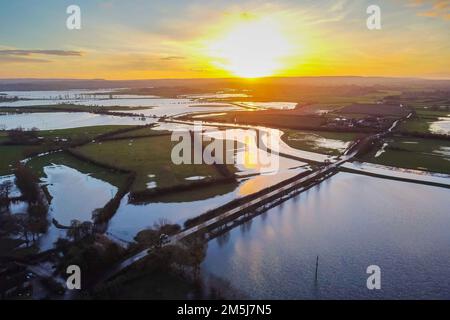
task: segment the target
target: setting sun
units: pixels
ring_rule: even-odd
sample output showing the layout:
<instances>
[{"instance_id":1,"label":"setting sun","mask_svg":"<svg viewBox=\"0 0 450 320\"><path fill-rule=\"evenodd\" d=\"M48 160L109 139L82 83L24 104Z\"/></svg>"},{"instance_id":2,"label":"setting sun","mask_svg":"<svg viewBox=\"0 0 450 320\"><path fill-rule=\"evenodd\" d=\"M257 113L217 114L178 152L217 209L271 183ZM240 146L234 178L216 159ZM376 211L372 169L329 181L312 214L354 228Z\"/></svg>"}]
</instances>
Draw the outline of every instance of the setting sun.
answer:
<instances>
[{"instance_id":1,"label":"setting sun","mask_svg":"<svg viewBox=\"0 0 450 320\"><path fill-rule=\"evenodd\" d=\"M283 67L282 59L287 56L290 50L289 43L280 30L276 22L269 19L262 19L258 20L252 20L239 23L221 37L214 41L209 47L210 54L216 61L217 66L230 72L236 76L250 78L269 76L275 73Z\"/></svg>"}]
</instances>

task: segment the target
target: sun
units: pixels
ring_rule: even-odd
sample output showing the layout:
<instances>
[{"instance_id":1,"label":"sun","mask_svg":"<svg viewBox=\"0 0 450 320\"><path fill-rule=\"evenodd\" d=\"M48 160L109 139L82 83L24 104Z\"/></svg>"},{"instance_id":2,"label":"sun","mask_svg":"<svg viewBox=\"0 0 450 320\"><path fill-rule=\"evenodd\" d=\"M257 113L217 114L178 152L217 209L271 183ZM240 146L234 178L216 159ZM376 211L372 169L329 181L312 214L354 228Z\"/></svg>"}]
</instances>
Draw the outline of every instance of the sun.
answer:
<instances>
[{"instance_id":1,"label":"sun","mask_svg":"<svg viewBox=\"0 0 450 320\"><path fill-rule=\"evenodd\" d=\"M290 48L289 43L279 28L279 24L271 19L260 19L241 22L236 25L223 35L217 39L213 40L209 46L209 51L217 67L227 70L235 76L249 78L254 78L274 75L279 70L283 67L283 58L289 54Z\"/></svg>"}]
</instances>

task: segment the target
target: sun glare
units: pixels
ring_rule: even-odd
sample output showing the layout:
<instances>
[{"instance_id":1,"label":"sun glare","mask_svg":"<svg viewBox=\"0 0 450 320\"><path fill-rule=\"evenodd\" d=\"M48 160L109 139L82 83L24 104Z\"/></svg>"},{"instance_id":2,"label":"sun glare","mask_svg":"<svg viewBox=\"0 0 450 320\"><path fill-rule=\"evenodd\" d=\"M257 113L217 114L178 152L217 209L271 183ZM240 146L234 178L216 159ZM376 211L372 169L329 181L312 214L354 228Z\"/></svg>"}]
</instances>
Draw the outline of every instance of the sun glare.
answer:
<instances>
[{"instance_id":1,"label":"sun glare","mask_svg":"<svg viewBox=\"0 0 450 320\"><path fill-rule=\"evenodd\" d=\"M286 40L275 21L268 19L260 19L241 22L236 25L230 30L213 42L209 47L210 53L218 67L227 70L236 76L249 78L253 78L273 75L283 67L282 58L288 55L290 48L288 41Z\"/></svg>"}]
</instances>

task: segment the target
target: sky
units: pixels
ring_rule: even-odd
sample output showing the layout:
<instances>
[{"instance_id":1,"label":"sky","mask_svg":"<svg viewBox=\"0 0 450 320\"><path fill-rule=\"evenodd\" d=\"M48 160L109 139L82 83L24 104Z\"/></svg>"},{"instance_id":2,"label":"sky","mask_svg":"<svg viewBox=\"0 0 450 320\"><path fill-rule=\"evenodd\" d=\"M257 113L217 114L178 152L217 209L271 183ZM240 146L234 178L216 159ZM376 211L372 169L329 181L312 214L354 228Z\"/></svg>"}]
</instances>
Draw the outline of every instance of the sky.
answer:
<instances>
[{"instance_id":1,"label":"sky","mask_svg":"<svg viewBox=\"0 0 450 320\"><path fill-rule=\"evenodd\" d=\"M450 78L450 0L282 0L274 1L244 0L59 0L0 0L0 78L69 78L136 79L287 76L383 76L437 78ZM66 10L69 5L78 5L81 10L81 30L69 30L66 26L67 15ZM367 9L371 5L378 5L381 10L381 30L369 30L366 25Z\"/></svg>"}]
</instances>

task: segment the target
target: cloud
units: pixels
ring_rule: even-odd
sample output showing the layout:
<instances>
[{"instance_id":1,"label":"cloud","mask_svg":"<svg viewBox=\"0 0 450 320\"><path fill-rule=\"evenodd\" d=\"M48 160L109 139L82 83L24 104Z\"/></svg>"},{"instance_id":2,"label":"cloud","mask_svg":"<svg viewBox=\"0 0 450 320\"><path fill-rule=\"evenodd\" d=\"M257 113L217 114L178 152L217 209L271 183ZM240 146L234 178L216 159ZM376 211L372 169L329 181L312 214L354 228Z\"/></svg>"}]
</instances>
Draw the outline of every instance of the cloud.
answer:
<instances>
[{"instance_id":1,"label":"cloud","mask_svg":"<svg viewBox=\"0 0 450 320\"><path fill-rule=\"evenodd\" d=\"M67 57L71 57L82 56L82 52L78 51L52 50L31 50L9 49L0 49L0 63L49 63L53 61L42 57L51 56Z\"/></svg>"},{"instance_id":2,"label":"cloud","mask_svg":"<svg viewBox=\"0 0 450 320\"><path fill-rule=\"evenodd\" d=\"M44 59L28 58L19 56L1 55L0 53L0 63L47 63L52 61Z\"/></svg>"},{"instance_id":3,"label":"cloud","mask_svg":"<svg viewBox=\"0 0 450 320\"><path fill-rule=\"evenodd\" d=\"M169 56L161 58L161 60L167 60L165 61L176 60L182 60L186 59L186 57L180 56Z\"/></svg>"},{"instance_id":4,"label":"cloud","mask_svg":"<svg viewBox=\"0 0 450 320\"><path fill-rule=\"evenodd\" d=\"M409 0L407 6L412 7L419 8L420 10L417 15L427 17L442 18L450 21L450 0Z\"/></svg>"},{"instance_id":5,"label":"cloud","mask_svg":"<svg viewBox=\"0 0 450 320\"><path fill-rule=\"evenodd\" d=\"M53 50L23 50L13 49L11 50L0 50L0 56L22 56L41 55L62 56L81 56L83 52L77 51Z\"/></svg>"}]
</instances>

